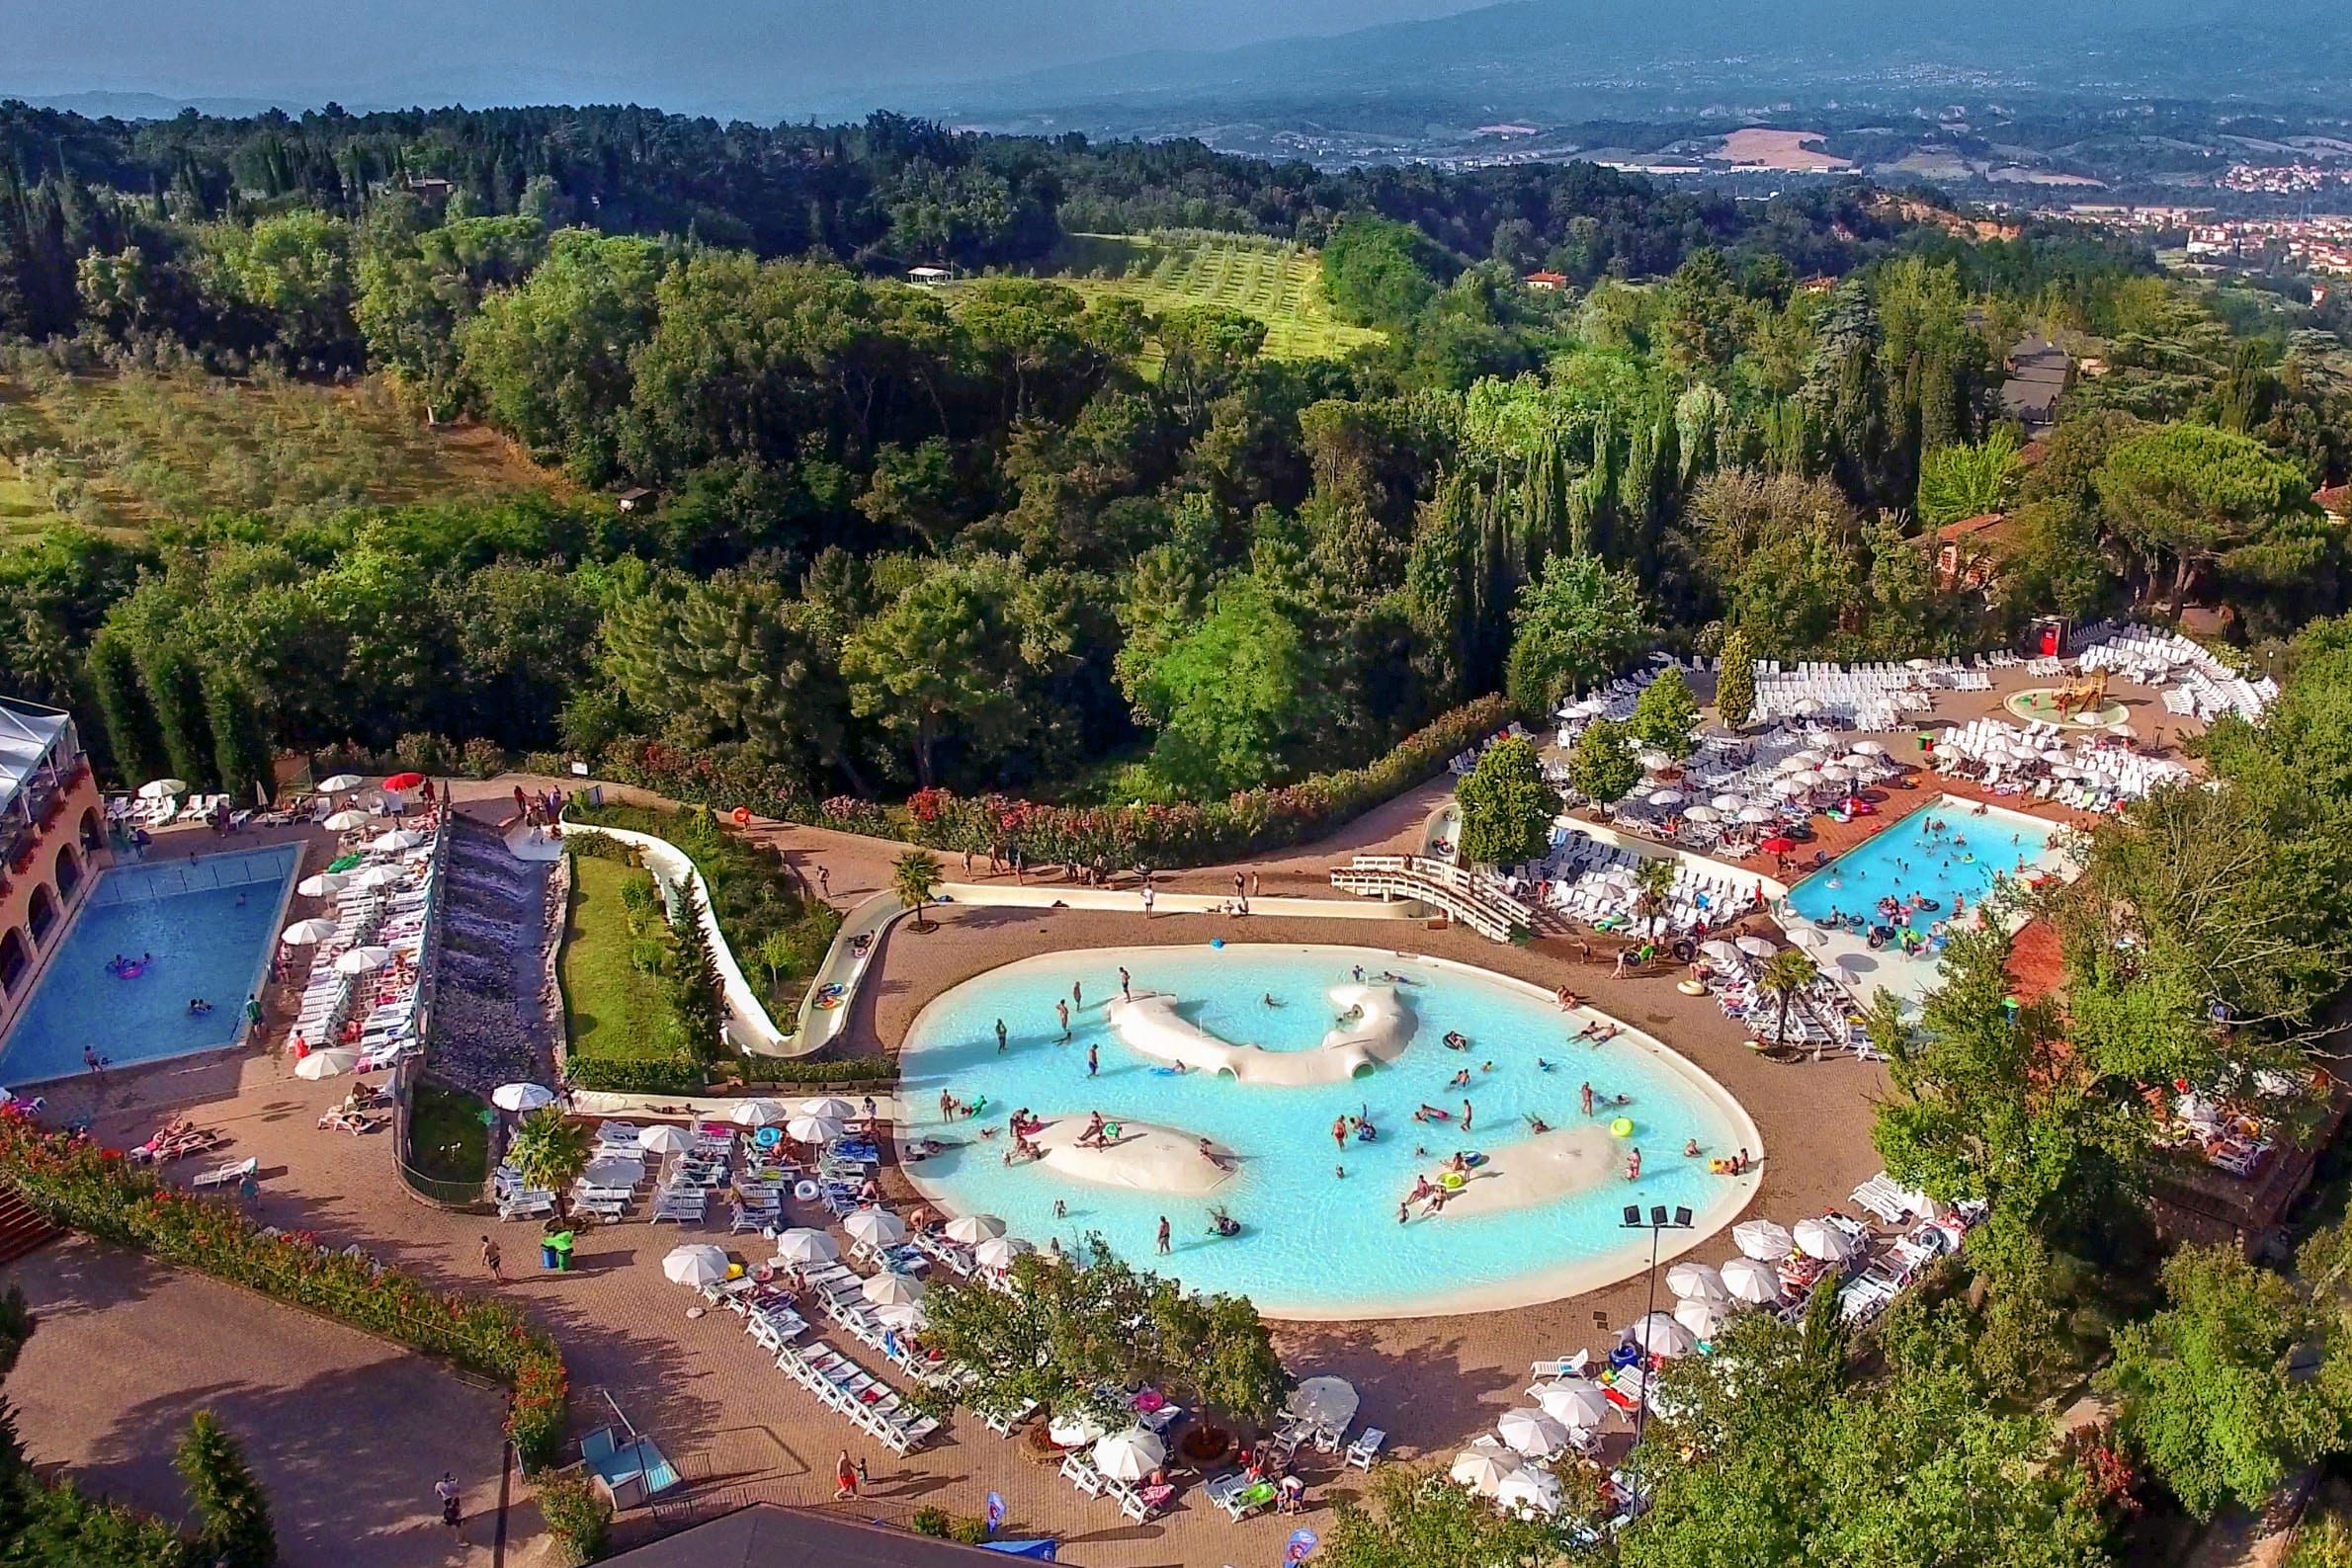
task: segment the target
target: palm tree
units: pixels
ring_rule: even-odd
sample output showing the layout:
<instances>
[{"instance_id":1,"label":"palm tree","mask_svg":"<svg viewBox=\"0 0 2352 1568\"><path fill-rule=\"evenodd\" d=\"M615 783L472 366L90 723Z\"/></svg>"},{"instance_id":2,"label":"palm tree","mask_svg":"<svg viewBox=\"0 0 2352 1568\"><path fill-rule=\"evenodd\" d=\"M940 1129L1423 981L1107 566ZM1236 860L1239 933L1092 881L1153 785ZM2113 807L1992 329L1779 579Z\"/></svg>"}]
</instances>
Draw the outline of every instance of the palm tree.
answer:
<instances>
[{"instance_id":1,"label":"palm tree","mask_svg":"<svg viewBox=\"0 0 2352 1568\"><path fill-rule=\"evenodd\" d=\"M934 856L927 851L916 849L902 854L893 865L892 887L902 903L916 911L916 929L920 931L932 929L924 912L944 879L941 866Z\"/></svg>"},{"instance_id":2,"label":"palm tree","mask_svg":"<svg viewBox=\"0 0 2352 1568\"><path fill-rule=\"evenodd\" d=\"M568 1215L568 1192L588 1163L589 1129L585 1123L572 1121L559 1108L548 1106L527 1115L520 1121L508 1146L507 1159L526 1185L551 1193L558 1213Z\"/></svg>"},{"instance_id":3,"label":"palm tree","mask_svg":"<svg viewBox=\"0 0 2352 1568\"><path fill-rule=\"evenodd\" d=\"M1656 924L1661 918L1677 873L1676 863L1662 859L1645 859L1635 871L1636 907L1643 919L1651 923L1651 937L1656 937Z\"/></svg>"},{"instance_id":4,"label":"palm tree","mask_svg":"<svg viewBox=\"0 0 2352 1568\"><path fill-rule=\"evenodd\" d=\"M1759 989L1780 999L1776 1042L1785 1044L1787 1021L1795 996L1812 983L1818 972L1813 960L1802 949L1791 948L1777 951L1766 964L1756 980Z\"/></svg>"}]
</instances>

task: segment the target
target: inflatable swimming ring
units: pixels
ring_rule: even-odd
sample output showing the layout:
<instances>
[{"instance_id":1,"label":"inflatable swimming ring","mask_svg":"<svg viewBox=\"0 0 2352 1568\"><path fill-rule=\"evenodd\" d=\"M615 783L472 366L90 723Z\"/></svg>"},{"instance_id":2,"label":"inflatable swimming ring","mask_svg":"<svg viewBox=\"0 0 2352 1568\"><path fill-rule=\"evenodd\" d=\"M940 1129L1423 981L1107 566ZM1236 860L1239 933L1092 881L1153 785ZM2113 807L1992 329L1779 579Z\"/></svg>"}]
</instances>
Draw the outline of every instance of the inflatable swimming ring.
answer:
<instances>
[{"instance_id":1,"label":"inflatable swimming ring","mask_svg":"<svg viewBox=\"0 0 2352 1568\"><path fill-rule=\"evenodd\" d=\"M798 1183L794 1190L795 1198L803 1202L815 1201L820 1195L818 1185L812 1181L804 1180Z\"/></svg>"},{"instance_id":2,"label":"inflatable swimming ring","mask_svg":"<svg viewBox=\"0 0 2352 1568\"><path fill-rule=\"evenodd\" d=\"M1961 864L1966 865L1972 865L1975 863L1976 857L1972 853L1964 853L1961 859Z\"/></svg>"},{"instance_id":3,"label":"inflatable swimming ring","mask_svg":"<svg viewBox=\"0 0 2352 1568\"><path fill-rule=\"evenodd\" d=\"M1462 1173L1449 1171L1441 1175L1438 1182L1439 1186L1449 1191L1460 1191L1467 1183L1467 1179Z\"/></svg>"},{"instance_id":4,"label":"inflatable swimming ring","mask_svg":"<svg viewBox=\"0 0 2352 1568\"><path fill-rule=\"evenodd\" d=\"M1683 994L1696 997L1706 994L1706 988L1704 984L1694 979L1686 979L1677 983L1677 990Z\"/></svg>"},{"instance_id":5,"label":"inflatable swimming ring","mask_svg":"<svg viewBox=\"0 0 2352 1568\"><path fill-rule=\"evenodd\" d=\"M779 1128L772 1126L763 1126L754 1131L753 1140L755 1146L762 1148L772 1148L780 1142L782 1135Z\"/></svg>"},{"instance_id":6,"label":"inflatable swimming ring","mask_svg":"<svg viewBox=\"0 0 2352 1568\"><path fill-rule=\"evenodd\" d=\"M142 975L146 966L143 962L134 961L126 963L115 969L116 977L124 979L135 979Z\"/></svg>"},{"instance_id":7,"label":"inflatable swimming ring","mask_svg":"<svg viewBox=\"0 0 2352 1568\"><path fill-rule=\"evenodd\" d=\"M755 1281L761 1283L770 1282L774 1277L774 1271L771 1264L760 1264L752 1270L752 1277Z\"/></svg>"},{"instance_id":8,"label":"inflatable swimming ring","mask_svg":"<svg viewBox=\"0 0 2352 1568\"><path fill-rule=\"evenodd\" d=\"M1635 1123L1631 1117L1620 1116L1611 1121L1610 1130L1613 1136L1620 1138L1630 1137L1635 1132Z\"/></svg>"},{"instance_id":9,"label":"inflatable swimming ring","mask_svg":"<svg viewBox=\"0 0 2352 1568\"><path fill-rule=\"evenodd\" d=\"M812 1004L817 1010L831 1010L841 1007L844 997L843 987L838 983L830 983L818 989Z\"/></svg>"},{"instance_id":10,"label":"inflatable swimming ring","mask_svg":"<svg viewBox=\"0 0 2352 1568\"><path fill-rule=\"evenodd\" d=\"M749 823L752 814L747 807L737 806L732 813L732 818L737 825L744 825Z\"/></svg>"},{"instance_id":11,"label":"inflatable swimming ring","mask_svg":"<svg viewBox=\"0 0 2352 1568\"><path fill-rule=\"evenodd\" d=\"M1486 1163L1487 1158L1482 1152L1472 1151L1468 1151L1463 1156L1467 1166L1474 1169Z\"/></svg>"}]
</instances>

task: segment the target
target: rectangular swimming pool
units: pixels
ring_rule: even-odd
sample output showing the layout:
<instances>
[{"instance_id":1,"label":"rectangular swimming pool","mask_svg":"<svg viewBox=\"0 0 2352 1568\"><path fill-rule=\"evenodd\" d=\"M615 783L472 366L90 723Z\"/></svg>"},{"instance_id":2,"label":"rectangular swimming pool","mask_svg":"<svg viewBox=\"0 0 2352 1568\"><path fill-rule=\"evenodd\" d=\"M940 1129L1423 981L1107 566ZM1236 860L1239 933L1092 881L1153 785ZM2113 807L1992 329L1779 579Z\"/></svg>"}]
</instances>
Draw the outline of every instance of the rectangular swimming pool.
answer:
<instances>
[{"instance_id":1,"label":"rectangular swimming pool","mask_svg":"<svg viewBox=\"0 0 2352 1568\"><path fill-rule=\"evenodd\" d=\"M122 1067L234 1044L245 1026L244 1000L261 985L301 846L289 844L257 850L116 867L102 873L0 1049L0 1084L13 1086L86 1071L86 1049ZM200 997L213 1004L208 1013L191 1013L188 1003ZM112 968L117 957L128 960L123 973Z\"/></svg>"},{"instance_id":2,"label":"rectangular swimming pool","mask_svg":"<svg viewBox=\"0 0 2352 1568\"><path fill-rule=\"evenodd\" d=\"M1833 915L1879 918L1873 913L1883 898L1909 900L1920 894L1932 902L1916 926L1950 917L1957 896L1974 908L1991 892L1995 877L2050 868L2057 859L2050 843L2060 831L2059 825L1995 806L1978 815L1975 802L1940 794L1797 883L1788 898L1795 911L1817 924L1829 924Z\"/></svg>"}]
</instances>

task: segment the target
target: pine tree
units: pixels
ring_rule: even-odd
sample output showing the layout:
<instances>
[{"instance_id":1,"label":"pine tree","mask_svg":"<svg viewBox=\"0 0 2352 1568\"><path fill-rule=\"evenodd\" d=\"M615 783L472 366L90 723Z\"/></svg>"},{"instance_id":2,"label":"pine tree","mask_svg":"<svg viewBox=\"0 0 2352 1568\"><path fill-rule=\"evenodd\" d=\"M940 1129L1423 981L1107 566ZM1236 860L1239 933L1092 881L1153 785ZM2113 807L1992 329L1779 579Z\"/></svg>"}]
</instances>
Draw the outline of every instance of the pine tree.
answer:
<instances>
[{"instance_id":1,"label":"pine tree","mask_svg":"<svg viewBox=\"0 0 2352 1568\"><path fill-rule=\"evenodd\" d=\"M673 1014L698 1059L708 1060L719 1050L726 1018L725 988L705 922L706 905L698 887L690 879L679 890L671 920L674 944L668 987Z\"/></svg>"},{"instance_id":2,"label":"pine tree","mask_svg":"<svg viewBox=\"0 0 2352 1568\"><path fill-rule=\"evenodd\" d=\"M196 1543L198 1559L216 1568L270 1568L278 1561L278 1545L266 1496L246 1461L242 1446L208 1410L196 1412L175 1452L175 1466L187 1487L197 1520Z\"/></svg>"}]
</instances>

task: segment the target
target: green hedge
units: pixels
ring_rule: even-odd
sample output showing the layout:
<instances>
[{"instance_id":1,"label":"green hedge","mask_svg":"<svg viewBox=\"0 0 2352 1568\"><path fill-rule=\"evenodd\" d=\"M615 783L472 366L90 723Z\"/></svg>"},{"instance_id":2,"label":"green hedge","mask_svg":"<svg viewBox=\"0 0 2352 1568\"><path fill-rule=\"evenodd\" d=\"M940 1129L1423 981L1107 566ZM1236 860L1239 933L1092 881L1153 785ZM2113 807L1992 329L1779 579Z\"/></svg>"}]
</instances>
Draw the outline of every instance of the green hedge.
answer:
<instances>
[{"instance_id":1,"label":"green hedge","mask_svg":"<svg viewBox=\"0 0 2352 1568\"><path fill-rule=\"evenodd\" d=\"M1365 767L1311 776L1291 785L1238 792L1223 800L1195 804L1090 807L1052 805L1001 795L962 796L943 788L919 791L902 803L887 806L843 795L815 802L797 792L789 777L730 746L688 752L656 740L634 738L616 743L601 760L600 776L722 812L740 808L790 821L899 840L939 850L982 852L1019 845L1032 863L1108 861L1118 867L1140 862L1162 868L1214 864L1321 837L1363 812L1437 775L1449 759L1507 726L1515 712L1501 696L1487 696L1445 714Z\"/></svg>"},{"instance_id":2,"label":"green hedge","mask_svg":"<svg viewBox=\"0 0 2352 1568\"><path fill-rule=\"evenodd\" d=\"M265 1234L231 1199L183 1192L79 1134L50 1131L13 1111L0 1112L0 1169L49 1222L133 1248L448 1359L510 1387L507 1433L528 1469L540 1469L552 1460L566 1429L567 1371L554 1340L516 1309L494 1298L435 1289L396 1270L374 1271L362 1260L316 1250L315 1237Z\"/></svg>"},{"instance_id":3,"label":"green hedge","mask_svg":"<svg viewBox=\"0 0 2352 1568\"><path fill-rule=\"evenodd\" d=\"M573 1056L566 1064L564 1079L574 1089L632 1094L702 1095L711 1076L731 1073L748 1084L884 1084L897 1078L896 1065L890 1058L881 1056L834 1060L749 1056L723 1058L709 1068L687 1057L607 1057L583 1054Z\"/></svg>"},{"instance_id":4,"label":"green hedge","mask_svg":"<svg viewBox=\"0 0 2352 1568\"><path fill-rule=\"evenodd\" d=\"M747 1083L797 1084L855 1083L884 1083L896 1080L898 1067L892 1058L878 1056L833 1060L748 1056L731 1059L725 1064Z\"/></svg>"}]
</instances>

